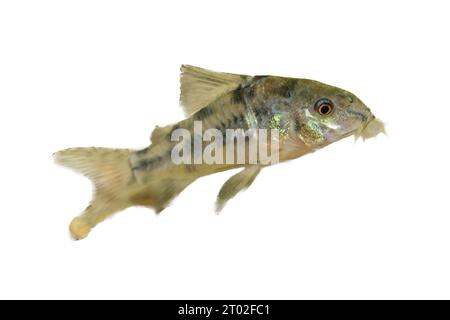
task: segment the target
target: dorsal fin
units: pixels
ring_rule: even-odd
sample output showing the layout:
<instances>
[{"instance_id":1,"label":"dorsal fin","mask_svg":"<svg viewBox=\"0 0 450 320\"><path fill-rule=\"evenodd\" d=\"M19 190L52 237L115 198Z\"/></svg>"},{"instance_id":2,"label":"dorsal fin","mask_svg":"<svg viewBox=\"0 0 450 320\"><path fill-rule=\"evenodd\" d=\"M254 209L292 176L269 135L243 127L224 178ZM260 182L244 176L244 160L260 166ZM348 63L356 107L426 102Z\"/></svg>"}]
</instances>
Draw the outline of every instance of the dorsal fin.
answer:
<instances>
[{"instance_id":1,"label":"dorsal fin","mask_svg":"<svg viewBox=\"0 0 450 320\"><path fill-rule=\"evenodd\" d=\"M189 65L181 65L180 86L180 102L186 115L190 116L210 103L220 96L238 87L238 86L251 80L251 76L217 72L212 71Z\"/></svg>"}]
</instances>

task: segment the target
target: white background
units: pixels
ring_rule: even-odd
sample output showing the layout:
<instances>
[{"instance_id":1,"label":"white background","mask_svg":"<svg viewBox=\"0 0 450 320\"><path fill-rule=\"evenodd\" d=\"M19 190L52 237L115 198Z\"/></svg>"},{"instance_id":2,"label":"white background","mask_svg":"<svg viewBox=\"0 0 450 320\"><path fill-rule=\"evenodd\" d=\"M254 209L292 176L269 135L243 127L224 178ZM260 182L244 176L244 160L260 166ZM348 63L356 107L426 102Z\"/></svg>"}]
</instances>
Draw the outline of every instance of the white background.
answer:
<instances>
[{"instance_id":1,"label":"white background","mask_svg":"<svg viewBox=\"0 0 450 320\"><path fill-rule=\"evenodd\" d=\"M277 298L450 298L449 136L449 7L447 1L245 1L2 1L0 5L0 109L1 115L0 298ZM310 78L345 88L359 96L387 126L388 134L364 143L346 139L309 156L263 170L251 188L233 199L219 216L213 213L215 197L221 185L233 172L227 172L200 179L187 189L159 217L146 208L130 208L96 227L86 240L75 242L69 238L68 223L86 207L92 193L88 179L53 164L52 152L72 146L146 147L152 127L182 120L183 114L178 105L178 72L182 62L220 71L248 74L266 74Z\"/></svg>"}]
</instances>

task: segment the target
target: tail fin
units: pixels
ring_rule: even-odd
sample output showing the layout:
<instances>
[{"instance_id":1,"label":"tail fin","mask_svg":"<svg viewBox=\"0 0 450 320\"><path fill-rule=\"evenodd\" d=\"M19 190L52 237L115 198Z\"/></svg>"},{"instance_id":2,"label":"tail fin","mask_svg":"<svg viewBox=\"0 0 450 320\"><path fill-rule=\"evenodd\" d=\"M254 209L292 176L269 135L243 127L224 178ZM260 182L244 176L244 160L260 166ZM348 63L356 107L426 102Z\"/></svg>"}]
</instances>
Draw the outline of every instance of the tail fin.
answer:
<instances>
[{"instance_id":1,"label":"tail fin","mask_svg":"<svg viewBox=\"0 0 450 320\"><path fill-rule=\"evenodd\" d=\"M56 163L73 169L81 173L91 179L95 187L93 198L90 204L82 215L74 219L70 226L70 230L74 239L80 239L86 237L92 227L103 220L109 215L120 210L124 209L129 206L125 188L132 180L132 172L129 162L129 158L131 150L125 149L91 148L70 148L55 153L54 156Z\"/></svg>"}]
</instances>

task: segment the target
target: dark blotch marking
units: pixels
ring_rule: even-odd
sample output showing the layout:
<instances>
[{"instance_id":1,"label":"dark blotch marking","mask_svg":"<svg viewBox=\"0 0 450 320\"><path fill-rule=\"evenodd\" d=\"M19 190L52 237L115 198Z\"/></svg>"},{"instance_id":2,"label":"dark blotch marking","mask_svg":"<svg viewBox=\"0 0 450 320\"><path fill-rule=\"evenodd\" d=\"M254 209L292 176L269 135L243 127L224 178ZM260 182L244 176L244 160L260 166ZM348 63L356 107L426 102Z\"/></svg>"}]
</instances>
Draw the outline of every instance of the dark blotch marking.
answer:
<instances>
[{"instance_id":1,"label":"dark blotch marking","mask_svg":"<svg viewBox=\"0 0 450 320\"><path fill-rule=\"evenodd\" d=\"M194 114L194 120L202 121L203 120L213 115L214 113L211 107L207 106L205 107Z\"/></svg>"},{"instance_id":2,"label":"dark blotch marking","mask_svg":"<svg viewBox=\"0 0 450 320\"><path fill-rule=\"evenodd\" d=\"M147 153L147 152L149 149L149 147L142 149L137 151L136 154L138 155L142 155L146 153Z\"/></svg>"},{"instance_id":3,"label":"dark blotch marking","mask_svg":"<svg viewBox=\"0 0 450 320\"><path fill-rule=\"evenodd\" d=\"M246 91L246 95L250 98L253 98L255 95L255 86L251 85L253 86L246 87L248 88L244 91Z\"/></svg>"},{"instance_id":4,"label":"dark blotch marking","mask_svg":"<svg viewBox=\"0 0 450 320\"><path fill-rule=\"evenodd\" d=\"M267 120L271 114L269 108L262 106L263 107L259 107L253 110L255 116L258 122L259 123L263 123L265 119L266 120Z\"/></svg>"},{"instance_id":5,"label":"dark blotch marking","mask_svg":"<svg viewBox=\"0 0 450 320\"><path fill-rule=\"evenodd\" d=\"M296 115L294 118L294 130L297 132L299 132L301 127L301 125L300 121Z\"/></svg>"},{"instance_id":6,"label":"dark blotch marking","mask_svg":"<svg viewBox=\"0 0 450 320\"><path fill-rule=\"evenodd\" d=\"M232 96L231 100L233 104L240 104L245 103L244 98L244 91L242 87L243 86L240 86L234 90Z\"/></svg>"},{"instance_id":7,"label":"dark blotch marking","mask_svg":"<svg viewBox=\"0 0 450 320\"><path fill-rule=\"evenodd\" d=\"M245 119L245 116L242 114L240 114L238 122L240 126L239 127L243 129L247 129L248 127L247 123Z\"/></svg>"},{"instance_id":8,"label":"dark blotch marking","mask_svg":"<svg viewBox=\"0 0 450 320\"><path fill-rule=\"evenodd\" d=\"M144 170L149 168L152 167L153 163L153 160L151 159L147 159L149 160L142 160L137 163L133 168L132 166L132 170Z\"/></svg>"},{"instance_id":9,"label":"dark blotch marking","mask_svg":"<svg viewBox=\"0 0 450 320\"><path fill-rule=\"evenodd\" d=\"M149 170L154 168L161 164L165 157L169 156L170 158L171 153L166 153L166 154L162 156L158 156L148 159L144 159L138 162L137 165L132 168L134 170Z\"/></svg>"},{"instance_id":10,"label":"dark blotch marking","mask_svg":"<svg viewBox=\"0 0 450 320\"><path fill-rule=\"evenodd\" d=\"M294 80L287 80L285 83L273 91L275 91L274 93L282 97L287 98L291 98L293 94L293 92L295 85L296 81Z\"/></svg>"},{"instance_id":11,"label":"dark blotch marking","mask_svg":"<svg viewBox=\"0 0 450 320\"><path fill-rule=\"evenodd\" d=\"M232 129L238 124L239 118L235 115L233 115L233 118L228 120L228 122L226 124L224 123L221 128L222 133L224 138L225 138L226 130L227 129L229 128Z\"/></svg>"},{"instance_id":12,"label":"dark blotch marking","mask_svg":"<svg viewBox=\"0 0 450 320\"><path fill-rule=\"evenodd\" d=\"M263 108L260 107L253 110L253 112L256 118L258 123L261 123L263 119L263 111L264 113Z\"/></svg>"},{"instance_id":13,"label":"dark blotch marking","mask_svg":"<svg viewBox=\"0 0 450 320\"><path fill-rule=\"evenodd\" d=\"M278 95L282 96L283 97L290 98L291 96L291 89L286 85L284 85L278 88Z\"/></svg>"},{"instance_id":14,"label":"dark blotch marking","mask_svg":"<svg viewBox=\"0 0 450 320\"><path fill-rule=\"evenodd\" d=\"M222 121L221 121L220 125L215 128L216 129L220 131L223 137L225 137L226 133L226 130L229 125L229 123L227 124Z\"/></svg>"}]
</instances>

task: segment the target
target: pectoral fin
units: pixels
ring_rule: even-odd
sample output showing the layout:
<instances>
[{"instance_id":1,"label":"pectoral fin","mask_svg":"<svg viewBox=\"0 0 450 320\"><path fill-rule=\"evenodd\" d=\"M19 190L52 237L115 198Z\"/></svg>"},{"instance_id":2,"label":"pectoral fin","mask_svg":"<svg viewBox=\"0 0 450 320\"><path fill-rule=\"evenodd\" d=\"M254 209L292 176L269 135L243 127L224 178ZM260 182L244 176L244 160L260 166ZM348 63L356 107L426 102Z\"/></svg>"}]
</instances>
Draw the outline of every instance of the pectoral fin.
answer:
<instances>
[{"instance_id":1,"label":"pectoral fin","mask_svg":"<svg viewBox=\"0 0 450 320\"><path fill-rule=\"evenodd\" d=\"M246 168L238 173L234 175L226 181L219 192L216 202L216 212L220 212L223 208L228 200L232 198L238 193L243 190L247 188L252 184L254 180L261 170L261 167L257 166L252 166Z\"/></svg>"}]
</instances>

